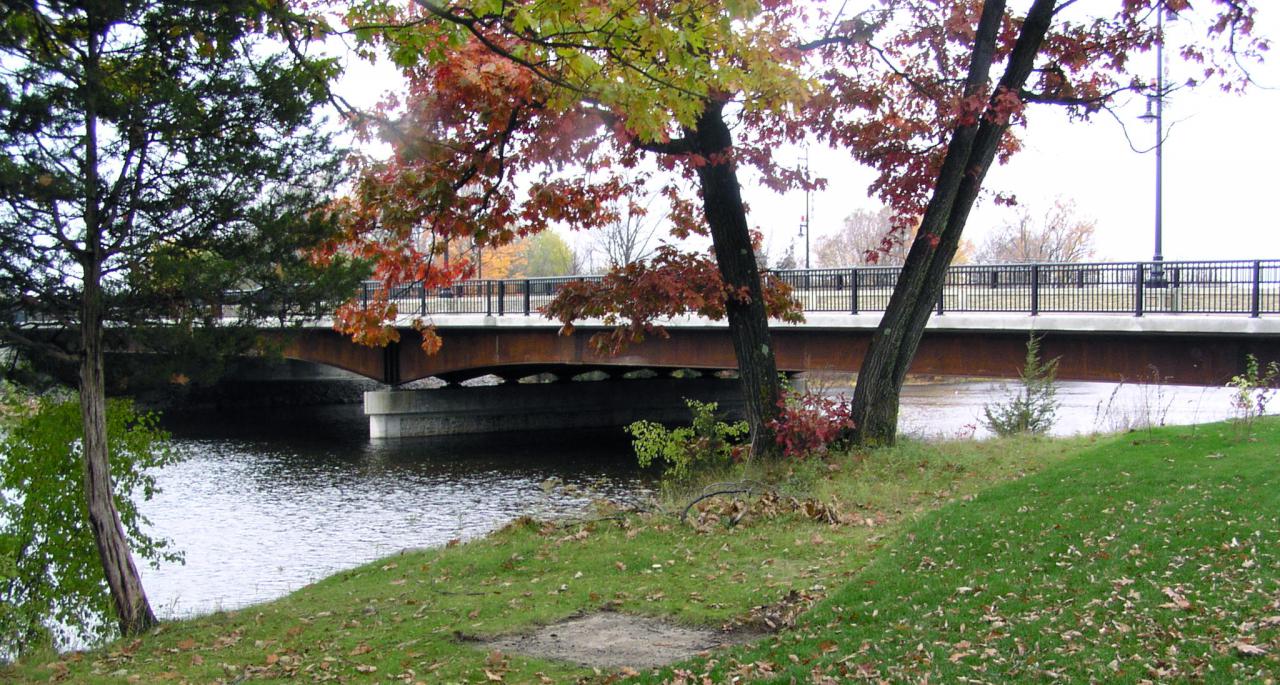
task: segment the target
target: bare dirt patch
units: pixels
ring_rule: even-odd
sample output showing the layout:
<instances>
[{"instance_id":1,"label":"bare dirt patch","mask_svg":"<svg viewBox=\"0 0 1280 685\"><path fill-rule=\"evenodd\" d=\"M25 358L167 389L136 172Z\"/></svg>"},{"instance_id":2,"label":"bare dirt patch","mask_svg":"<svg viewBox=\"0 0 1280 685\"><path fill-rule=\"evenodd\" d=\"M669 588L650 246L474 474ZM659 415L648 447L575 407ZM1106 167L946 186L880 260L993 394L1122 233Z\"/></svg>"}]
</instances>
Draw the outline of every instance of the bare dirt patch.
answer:
<instances>
[{"instance_id":1,"label":"bare dirt patch","mask_svg":"<svg viewBox=\"0 0 1280 685\"><path fill-rule=\"evenodd\" d=\"M533 633L485 641L486 646L503 652L572 662L592 667L607 668L649 668L665 665L718 647L748 641L758 636L748 632L727 632L678 626L656 619L611 612L603 612L570 619L560 623L543 627Z\"/></svg>"}]
</instances>

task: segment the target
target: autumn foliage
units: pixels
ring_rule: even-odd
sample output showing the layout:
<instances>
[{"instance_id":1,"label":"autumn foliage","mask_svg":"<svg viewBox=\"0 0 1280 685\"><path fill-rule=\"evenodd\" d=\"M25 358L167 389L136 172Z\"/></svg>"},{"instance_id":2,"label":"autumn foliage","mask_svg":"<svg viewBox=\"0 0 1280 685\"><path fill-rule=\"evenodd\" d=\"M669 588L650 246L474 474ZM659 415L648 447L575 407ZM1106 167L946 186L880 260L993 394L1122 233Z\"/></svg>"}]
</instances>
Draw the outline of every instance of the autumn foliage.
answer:
<instances>
[{"instance_id":1,"label":"autumn foliage","mask_svg":"<svg viewBox=\"0 0 1280 685\"><path fill-rule=\"evenodd\" d=\"M669 245L662 245L648 262L635 262L617 267L598 280L567 283L546 311L546 315L562 321L564 334L572 333L574 320L599 319L610 329L593 336L596 348L617 354L630 342L638 342L648 335L667 336L661 325L662 321L687 314L694 314L714 320L724 319L726 302L748 298L747 293L726 286L708 256L682 252ZM790 286L780 279L767 274L765 292L768 309L787 322L803 320L799 303L791 297Z\"/></svg>"},{"instance_id":2,"label":"autumn foliage","mask_svg":"<svg viewBox=\"0 0 1280 685\"><path fill-rule=\"evenodd\" d=\"M741 370L753 374L748 402L769 398L749 414L771 413L778 393L766 318L791 312L764 292L756 265L742 259L750 244L742 175L773 191L821 187L827 181L808 177L791 150L813 140L841 150L877 174L869 192L892 210L897 244L918 224L899 284L861 380L856 408L893 406L943 272L955 255L965 223L990 167L1017 154L1030 106L1059 105L1081 120L1106 110L1123 92L1158 97L1149 71L1133 57L1168 42L1154 19L1158 11L1201 18L1204 33L1170 48L1202 70L1183 86L1210 82L1239 90L1269 43L1252 34L1255 10L1250 0L1121 0L1090 3L1056 0L872 0L848 14L848 4L771 0L572 0L551 3L534 0L417 0L405 9L372 0L356 6L347 17L366 50L379 49L402 68L410 86L362 130L392 144L390 159L369 161L347 205L346 236L332 246L379 260L378 275L390 286L419 278L431 286L470 276L471 262L441 264L446 244L460 241L492 250L553 226L586 231L613 224L634 200L658 193L665 199L673 241L700 235L712 238L712 254L673 245L646 267L621 266L600 286L571 287L550 311L564 322L596 315L618 324L611 345L656 331L662 318L687 313L717 314L722 301ZM338 318L351 330L376 319L351 305ZM891 432L896 410L863 425ZM711 257L726 287L717 287L705 268Z\"/></svg>"},{"instance_id":3,"label":"autumn foliage","mask_svg":"<svg viewBox=\"0 0 1280 685\"><path fill-rule=\"evenodd\" d=\"M823 454L854 426L849 400L842 396L834 398L811 391L790 391L779 405L779 415L773 422L774 436L784 455L789 458L801 458Z\"/></svg>"}]
</instances>

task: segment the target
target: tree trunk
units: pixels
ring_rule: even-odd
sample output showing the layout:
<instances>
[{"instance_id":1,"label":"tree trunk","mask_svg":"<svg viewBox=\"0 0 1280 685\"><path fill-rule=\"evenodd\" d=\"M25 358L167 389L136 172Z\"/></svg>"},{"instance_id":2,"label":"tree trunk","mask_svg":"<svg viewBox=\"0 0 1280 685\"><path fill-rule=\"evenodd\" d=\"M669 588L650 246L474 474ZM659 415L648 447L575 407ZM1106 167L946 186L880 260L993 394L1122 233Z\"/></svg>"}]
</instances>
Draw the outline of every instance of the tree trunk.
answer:
<instances>
[{"instance_id":1,"label":"tree trunk","mask_svg":"<svg viewBox=\"0 0 1280 685\"><path fill-rule=\"evenodd\" d=\"M89 523L95 540L104 574L116 609L120 632L127 636L144 632L157 624L134 563L114 499L108 453L103 342L103 295L101 285L103 254L102 240L103 230L97 143L97 97L101 87L100 52L101 29L95 17L91 16L85 63L86 85L84 90L85 150L83 161L85 245L79 261L83 272L81 319L80 402L83 428L82 453L84 468L84 486Z\"/></svg>"},{"instance_id":2,"label":"tree trunk","mask_svg":"<svg viewBox=\"0 0 1280 685\"><path fill-rule=\"evenodd\" d=\"M746 402L746 413L751 432L751 455L758 457L777 454L777 445L769 422L778 416L781 386L770 336L761 280L755 256L732 154L732 136L722 116L723 103L709 102L690 136L698 154L707 158L707 163L698 168L705 215L710 228L717 265L723 281L733 292L746 292L746 299L728 298L726 312Z\"/></svg>"},{"instance_id":3,"label":"tree trunk","mask_svg":"<svg viewBox=\"0 0 1280 685\"><path fill-rule=\"evenodd\" d=\"M967 219L1008 125L1005 118L985 116L979 122L957 128L951 140L933 194L894 291L859 372L851 410L856 423L853 439L863 445L891 444L895 441L901 388L928 321L942 293L946 272L955 254ZM1028 13L997 91L1021 92L1052 18L1056 0L1036 0ZM978 92L987 82L998 28L1004 11L1004 0L987 0L976 34L973 58L966 81L966 95Z\"/></svg>"},{"instance_id":4,"label":"tree trunk","mask_svg":"<svg viewBox=\"0 0 1280 685\"><path fill-rule=\"evenodd\" d=\"M101 315L99 308L100 293L86 281L82 323L83 355L80 366L80 399L83 428L82 446L84 469L84 484L89 523L94 536L103 570L117 613L119 627L122 635L132 635L146 631L158 623L150 606L133 560L113 496L113 487L110 474L105 411L106 404L104 384Z\"/></svg>"}]
</instances>

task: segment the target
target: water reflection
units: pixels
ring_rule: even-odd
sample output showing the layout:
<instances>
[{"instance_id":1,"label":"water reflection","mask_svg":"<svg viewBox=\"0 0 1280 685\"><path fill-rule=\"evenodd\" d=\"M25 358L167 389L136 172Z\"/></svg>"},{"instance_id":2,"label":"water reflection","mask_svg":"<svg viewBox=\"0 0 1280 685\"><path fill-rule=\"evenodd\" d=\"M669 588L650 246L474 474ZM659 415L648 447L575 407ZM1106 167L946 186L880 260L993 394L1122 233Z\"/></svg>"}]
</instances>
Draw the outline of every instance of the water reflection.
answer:
<instances>
[{"instance_id":1,"label":"water reflection","mask_svg":"<svg viewBox=\"0 0 1280 685\"><path fill-rule=\"evenodd\" d=\"M593 497L629 498L649 486L634 467L625 438L619 431L565 435L510 436L370 441L358 407L332 409L320 421L308 420L304 413L252 417L176 420L171 427L187 459L157 475L164 491L144 508L157 531L186 551L186 565L144 570L144 579L159 611L168 616L231 608L281 595L323 575L403 549L439 545L451 539L478 536L520 515L555 516L582 510ZM564 484L549 491L542 484L553 477Z\"/></svg>"}]
</instances>

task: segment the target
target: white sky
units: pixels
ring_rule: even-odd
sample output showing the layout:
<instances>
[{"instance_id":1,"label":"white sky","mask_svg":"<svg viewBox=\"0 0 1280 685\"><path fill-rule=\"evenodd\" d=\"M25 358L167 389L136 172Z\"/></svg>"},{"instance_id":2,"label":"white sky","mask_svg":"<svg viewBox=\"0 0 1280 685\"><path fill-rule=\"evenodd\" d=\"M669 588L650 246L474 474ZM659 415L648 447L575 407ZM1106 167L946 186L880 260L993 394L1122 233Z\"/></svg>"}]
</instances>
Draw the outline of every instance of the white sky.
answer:
<instances>
[{"instance_id":1,"label":"white sky","mask_svg":"<svg viewBox=\"0 0 1280 685\"><path fill-rule=\"evenodd\" d=\"M1175 92L1165 104L1163 253L1166 259L1235 259L1280 258L1280 56L1278 48L1269 63L1251 70L1259 85L1242 96L1226 95L1213 88ZM1118 123L1106 114L1087 124L1069 122L1057 108L1043 106L1029 110L1023 150L1006 166L991 170L984 187L1016 194L1022 204L1037 214L1059 197L1076 201L1079 216L1096 219L1097 260L1150 260L1154 239L1155 155L1132 152ZM873 175L840 152L815 147L810 150L812 173L828 178L828 189L813 195L812 225L815 237L836 231L842 219L855 209L876 209L879 204L865 193ZM797 235L804 208L803 193L779 195L749 184L743 192L752 209L750 221L764 231L771 258L776 259L793 243L802 264L805 244ZM356 104L368 107L397 82L390 71L353 60L339 90ZM966 238L977 244L1013 211L987 202L977 207L966 230ZM1145 102L1135 97L1123 113L1136 146L1143 148L1154 145L1155 125L1139 121ZM1280 9L1275 2L1259 2L1258 34L1280 40ZM1178 82L1188 75L1172 57L1169 61L1169 82ZM1137 63L1148 62L1154 75L1155 56L1139 55ZM1169 31L1192 29L1184 22ZM780 153L801 156L799 149Z\"/></svg>"}]
</instances>

